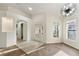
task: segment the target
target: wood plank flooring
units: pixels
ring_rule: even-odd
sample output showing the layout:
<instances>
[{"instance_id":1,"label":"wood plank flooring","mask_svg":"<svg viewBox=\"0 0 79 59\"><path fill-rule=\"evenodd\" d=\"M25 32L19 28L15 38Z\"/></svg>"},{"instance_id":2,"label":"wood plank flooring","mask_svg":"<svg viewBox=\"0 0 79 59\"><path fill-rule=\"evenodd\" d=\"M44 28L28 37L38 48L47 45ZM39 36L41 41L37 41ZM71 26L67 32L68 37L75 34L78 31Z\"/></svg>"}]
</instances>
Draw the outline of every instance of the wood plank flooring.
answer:
<instances>
[{"instance_id":1,"label":"wood plank flooring","mask_svg":"<svg viewBox=\"0 0 79 59\"><path fill-rule=\"evenodd\" d=\"M7 48L0 49L0 56L20 56L25 54L25 52L20 49L15 45L16 46L12 46Z\"/></svg>"},{"instance_id":2,"label":"wood plank flooring","mask_svg":"<svg viewBox=\"0 0 79 59\"><path fill-rule=\"evenodd\" d=\"M60 51L62 51L70 56L79 56L79 50L78 50L74 48L72 48L72 47L62 43L63 44L50 44L44 45L44 48L29 54L28 56L53 56Z\"/></svg>"},{"instance_id":3,"label":"wood plank flooring","mask_svg":"<svg viewBox=\"0 0 79 59\"><path fill-rule=\"evenodd\" d=\"M60 44L46 44L41 47L45 47L41 49L33 52L29 54L27 54L16 46L15 47L11 47L6 49L0 49L0 53L5 52L3 51L8 51L10 48L10 50L14 49L14 50L6 53L0 54L2 56L53 56L59 52L59 51L63 51L65 53L69 55L67 56L79 56L79 50L78 50L74 48L72 48L72 47L62 43L63 44L58 43ZM15 48L16 48L16 49L15 50Z\"/></svg>"}]
</instances>

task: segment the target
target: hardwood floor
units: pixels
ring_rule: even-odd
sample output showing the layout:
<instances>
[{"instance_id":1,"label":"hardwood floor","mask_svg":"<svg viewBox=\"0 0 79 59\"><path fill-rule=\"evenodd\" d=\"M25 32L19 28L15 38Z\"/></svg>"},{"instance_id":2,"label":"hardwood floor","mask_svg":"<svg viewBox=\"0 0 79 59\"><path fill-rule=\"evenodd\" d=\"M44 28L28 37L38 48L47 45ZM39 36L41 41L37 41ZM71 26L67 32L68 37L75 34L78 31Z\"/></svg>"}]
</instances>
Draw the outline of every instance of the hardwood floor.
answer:
<instances>
[{"instance_id":1,"label":"hardwood floor","mask_svg":"<svg viewBox=\"0 0 79 59\"><path fill-rule=\"evenodd\" d=\"M29 54L28 56L54 56L57 52L62 51L70 56L79 56L79 50L76 49L71 47L72 46L69 46L65 44L46 44L48 45L44 45L44 48Z\"/></svg>"},{"instance_id":2,"label":"hardwood floor","mask_svg":"<svg viewBox=\"0 0 79 59\"><path fill-rule=\"evenodd\" d=\"M0 56L20 56L25 54L25 52L20 49L15 45L16 46L12 46L7 48L0 49Z\"/></svg>"},{"instance_id":3,"label":"hardwood floor","mask_svg":"<svg viewBox=\"0 0 79 59\"><path fill-rule=\"evenodd\" d=\"M72 46L69 46L65 44L47 44L40 47L45 47L41 49L33 52L29 54L27 54L16 46L15 47L11 47L3 50L0 50L0 53L1 53L8 50L8 49L13 50L11 49L18 48L14 50L6 53L0 54L1 56L22 56L20 55L25 56L55 56L55 54L56 54L60 51L62 51L67 54L69 55L67 56L79 56L79 50L76 49L71 47ZM60 55L59 54L59 56L60 56Z\"/></svg>"}]
</instances>

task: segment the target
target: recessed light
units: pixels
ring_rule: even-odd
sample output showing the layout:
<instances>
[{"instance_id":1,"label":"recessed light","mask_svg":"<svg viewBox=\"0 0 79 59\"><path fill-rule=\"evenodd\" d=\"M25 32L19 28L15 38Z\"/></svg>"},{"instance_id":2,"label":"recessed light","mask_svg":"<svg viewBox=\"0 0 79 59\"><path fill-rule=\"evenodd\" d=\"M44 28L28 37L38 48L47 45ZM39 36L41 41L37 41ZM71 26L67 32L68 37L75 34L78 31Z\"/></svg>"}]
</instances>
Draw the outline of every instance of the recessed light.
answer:
<instances>
[{"instance_id":1,"label":"recessed light","mask_svg":"<svg viewBox=\"0 0 79 59\"><path fill-rule=\"evenodd\" d=\"M32 8L30 7L28 7L28 10L32 11Z\"/></svg>"}]
</instances>

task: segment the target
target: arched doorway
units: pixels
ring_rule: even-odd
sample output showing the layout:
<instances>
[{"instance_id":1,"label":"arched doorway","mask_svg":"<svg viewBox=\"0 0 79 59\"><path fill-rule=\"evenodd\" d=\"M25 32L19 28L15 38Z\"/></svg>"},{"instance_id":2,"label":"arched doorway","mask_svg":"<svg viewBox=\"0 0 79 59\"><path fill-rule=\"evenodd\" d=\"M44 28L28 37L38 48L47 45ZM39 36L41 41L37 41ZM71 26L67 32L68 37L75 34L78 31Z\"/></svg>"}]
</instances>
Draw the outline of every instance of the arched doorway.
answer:
<instances>
[{"instance_id":1,"label":"arched doorway","mask_svg":"<svg viewBox=\"0 0 79 59\"><path fill-rule=\"evenodd\" d=\"M19 21L21 20L17 21L16 26L16 36L17 44L19 44L25 41L27 41L27 23L24 21Z\"/></svg>"}]
</instances>

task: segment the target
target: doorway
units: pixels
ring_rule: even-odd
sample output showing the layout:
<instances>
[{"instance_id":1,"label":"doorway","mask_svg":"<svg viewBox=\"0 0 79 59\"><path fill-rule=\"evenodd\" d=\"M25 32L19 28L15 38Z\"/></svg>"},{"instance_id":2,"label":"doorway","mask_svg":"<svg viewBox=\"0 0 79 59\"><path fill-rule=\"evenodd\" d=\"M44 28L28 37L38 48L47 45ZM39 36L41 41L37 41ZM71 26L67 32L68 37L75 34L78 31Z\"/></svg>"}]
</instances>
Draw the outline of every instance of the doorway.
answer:
<instances>
[{"instance_id":1,"label":"doorway","mask_svg":"<svg viewBox=\"0 0 79 59\"><path fill-rule=\"evenodd\" d=\"M23 23L21 23L21 38L23 41Z\"/></svg>"},{"instance_id":2,"label":"doorway","mask_svg":"<svg viewBox=\"0 0 79 59\"><path fill-rule=\"evenodd\" d=\"M24 23L27 23L23 21L19 21L18 23L17 21L16 28L16 34L17 44L19 44L27 40L27 38L25 40L24 36L25 37L25 33L23 32L26 32L27 35L27 28L26 29L26 31L25 28L23 28L28 26ZM26 38L27 36L26 34Z\"/></svg>"}]
</instances>

